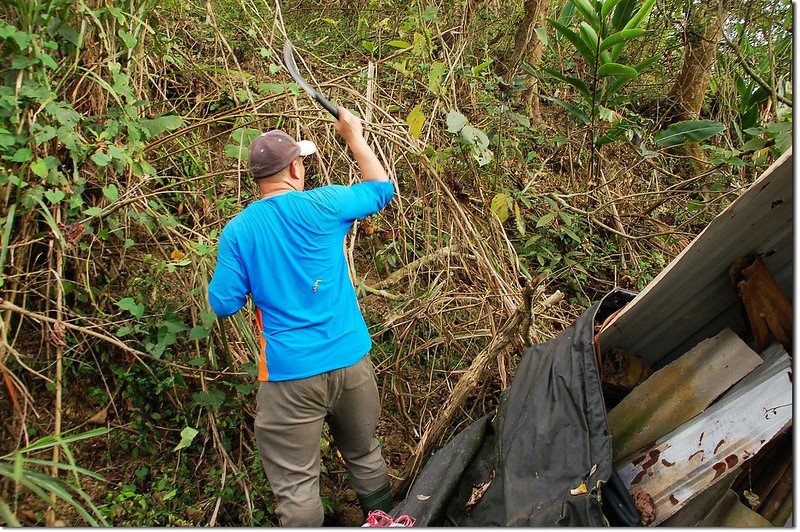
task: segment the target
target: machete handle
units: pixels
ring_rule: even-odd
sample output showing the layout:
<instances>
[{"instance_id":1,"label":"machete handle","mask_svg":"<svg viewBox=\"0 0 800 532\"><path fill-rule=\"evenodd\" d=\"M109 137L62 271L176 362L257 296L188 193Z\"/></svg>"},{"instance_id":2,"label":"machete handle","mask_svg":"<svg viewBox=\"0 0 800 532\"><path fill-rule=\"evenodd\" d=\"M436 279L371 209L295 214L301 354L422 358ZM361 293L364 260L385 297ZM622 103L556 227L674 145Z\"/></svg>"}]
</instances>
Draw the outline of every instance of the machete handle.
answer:
<instances>
[{"instance_id":1,"label":"machete handle","mask_svg":"<svg viewBox=\"0 0 800 532\"><path fill-rule=\"evenodd\" d=\"M318 92L315 92L314 99L320 104L338 121L339 117L339 112L337 107Z\"/></svg>"}]
</instances>

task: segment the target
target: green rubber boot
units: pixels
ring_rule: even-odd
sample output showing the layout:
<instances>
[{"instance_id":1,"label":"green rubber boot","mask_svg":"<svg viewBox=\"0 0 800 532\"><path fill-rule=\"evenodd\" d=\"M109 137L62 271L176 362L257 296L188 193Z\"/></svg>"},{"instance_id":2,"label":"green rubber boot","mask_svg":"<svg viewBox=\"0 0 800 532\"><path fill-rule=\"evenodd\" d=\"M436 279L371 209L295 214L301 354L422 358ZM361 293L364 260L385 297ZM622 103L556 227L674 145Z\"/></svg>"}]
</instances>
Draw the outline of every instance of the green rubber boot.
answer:
<instances>
[{"instance_id":1,"label":"green rubber boot","mask_svg":"<svg viewBox=\"0 0 800 532\"><path fill-rule=\"evenodd\" d=\"M393 503L391 493L391 488L389 482L380 488L368 494L361 496L357 496L365 519L371 511L378 510L382 510L388 514L393 509Z\"/></svg>"}]
</instances>

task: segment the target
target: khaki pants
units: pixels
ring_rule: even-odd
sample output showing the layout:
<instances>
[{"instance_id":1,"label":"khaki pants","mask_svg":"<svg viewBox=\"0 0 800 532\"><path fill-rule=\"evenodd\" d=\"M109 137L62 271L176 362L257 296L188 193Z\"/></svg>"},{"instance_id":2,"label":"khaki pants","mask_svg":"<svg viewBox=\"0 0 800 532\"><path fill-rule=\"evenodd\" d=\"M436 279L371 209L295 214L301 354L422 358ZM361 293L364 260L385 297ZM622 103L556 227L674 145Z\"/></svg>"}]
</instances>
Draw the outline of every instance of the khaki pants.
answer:
<instances>
[{"instance_id":1,"label":"khaki pants","mask_svg":"<svg viewBox=\"0 0 800 532\"><path fill-rule=\"evenodd\" d=\"M320 439L324 421L328 422L332 436L347 465L350 483L360 497L373 492L389 482L387 469L374 434L380 412L380 402L372 363L368 354L355 365L304 379L274 382L260 382L257 398L257 414L255 422L255 433L259 451L266 475L277 501L277 514L282 526L297 526L320 527L323 522L323 510L319 493L320 455Z\"/></svg>"}]
</instances>

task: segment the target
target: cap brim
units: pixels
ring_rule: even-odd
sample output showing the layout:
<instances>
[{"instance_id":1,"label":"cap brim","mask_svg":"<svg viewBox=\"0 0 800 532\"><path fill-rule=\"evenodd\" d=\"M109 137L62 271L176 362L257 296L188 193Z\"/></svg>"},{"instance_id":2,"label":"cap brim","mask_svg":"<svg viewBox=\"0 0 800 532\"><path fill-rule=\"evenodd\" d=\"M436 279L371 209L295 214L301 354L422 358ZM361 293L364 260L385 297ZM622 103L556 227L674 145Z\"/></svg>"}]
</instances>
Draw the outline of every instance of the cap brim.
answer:
<instances>
[{"instance_id":1,"label":"cap brim","mask_svg":"<svg viewBox=\"0 0 800 532\"><path fill-rule=\"evenodd\" d=\"M300 148L300 156L307 156L312 154L316 152L317 148L315 144L311 141L307 140L299 140L298 144Z\"/></svg>"}]
</instances>

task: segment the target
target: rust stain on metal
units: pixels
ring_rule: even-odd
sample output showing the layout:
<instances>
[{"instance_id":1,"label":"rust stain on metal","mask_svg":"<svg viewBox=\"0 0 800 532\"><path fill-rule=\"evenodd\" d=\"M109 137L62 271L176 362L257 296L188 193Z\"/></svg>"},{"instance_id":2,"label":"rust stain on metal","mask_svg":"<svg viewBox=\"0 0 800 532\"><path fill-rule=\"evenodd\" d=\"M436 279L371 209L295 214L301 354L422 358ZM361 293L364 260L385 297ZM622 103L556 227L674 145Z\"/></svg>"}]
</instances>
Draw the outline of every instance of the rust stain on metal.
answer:
<instances>
[{"instance_id":1,"label":"rust stain on metal","mask_svg":"<svg viewBox=\"0 0 800 532\"><path fill-rule=\"evenodd\" d=\"M637 474L631 482L631 486L638 484L644 477L647 473L647 471L646 470L642 470Z\"/></svg>"},{"instance_id":2,"label":"rust stain on metal","mask_svg":"<svg viewBox=\"0 0 800 532\"><path fill-rule=\"evenodd\" d=\"M647 469L656 463L660 454L660 450L656 449L652 449L648 454L649 459L642 465L643 469Z\"/></svg>"},{"instance_id":3,"label":"rust stain on metal","mask_svg":"<svg viewBox=\"0 0 800 532\"><path fill-rule=\"evenodd\" d=\"M721 439L718 443L714 449L714 454L716 454L721 446L725 443L725 439Z\"/></svg>"},{"instance_id":4,"label":"rust stain on metal","mask_svg":"<svg viewBox=\"0 0 800 532\"><path fill-rule=\"evenodd\" d=\"M664 466L669 467L671 467L675 465L675 463L674 462L670 462L665 459L662 459L661 462Z\"/></svg>"},{"instance_id":5,"label":"rust stain on metal","mask_svg":"<svg viewBox=\"0 0 800 532\"><path fill-rule=\"evenodd\" d=\"M724 462L717 462L712 466L715 472L715 474L712 480L712 481L717 479L718 478L726 471L727 467L726 463Z\"/></svg>"},{"instance_id":6,"label":"rust stain on metal","mask_svg":"<svg viewBox=\"0 0 800 532\"><path fill-rule=\"evenodd\" d=\"M669 499L669 500L672 505L676 505L679 504L679 500L673 495L675 494L670 494Z\"/></svg>"},{"instance_id":7,"label":"rust stain on metal","mask_svg":"<svg viewBox=\"0 0 800 532\"><path fill-rule=\"evenodd\" d=\"M689 456L688 460L690 461L696 456L699 454L701 458L700 457L700 461L703 461L704 459L704 450L701 449L701 450L696 451L696 452Z\"/></svg>"},{"instance_id":8,"label":"rust stain on metal","mask_svg":"<svg viewBox=\"0 0 800 532\"><path fill-rule=\"evenodd\" d=\"M657 463L660 454L660 450L656 449L652 449L647 455L647 461L642 464L642 470L634 478L631 482L631 486L637 484L648 474L648 469L652 466ZM632 463L637 466L645 457L645 455L640 456L637 460Z\"/></svg>"},{"instance_id":9,"label":"rust stain on metal","mask_svg":"<svg viewBox=\"0 0 800 532\"><path fill-rule=\"evenodd\" d=\"M739 462L739 458L736 454L732 454L725 458L725 463L727 464L728 468L732 468Z\"/></svg>"}]
</instances>

